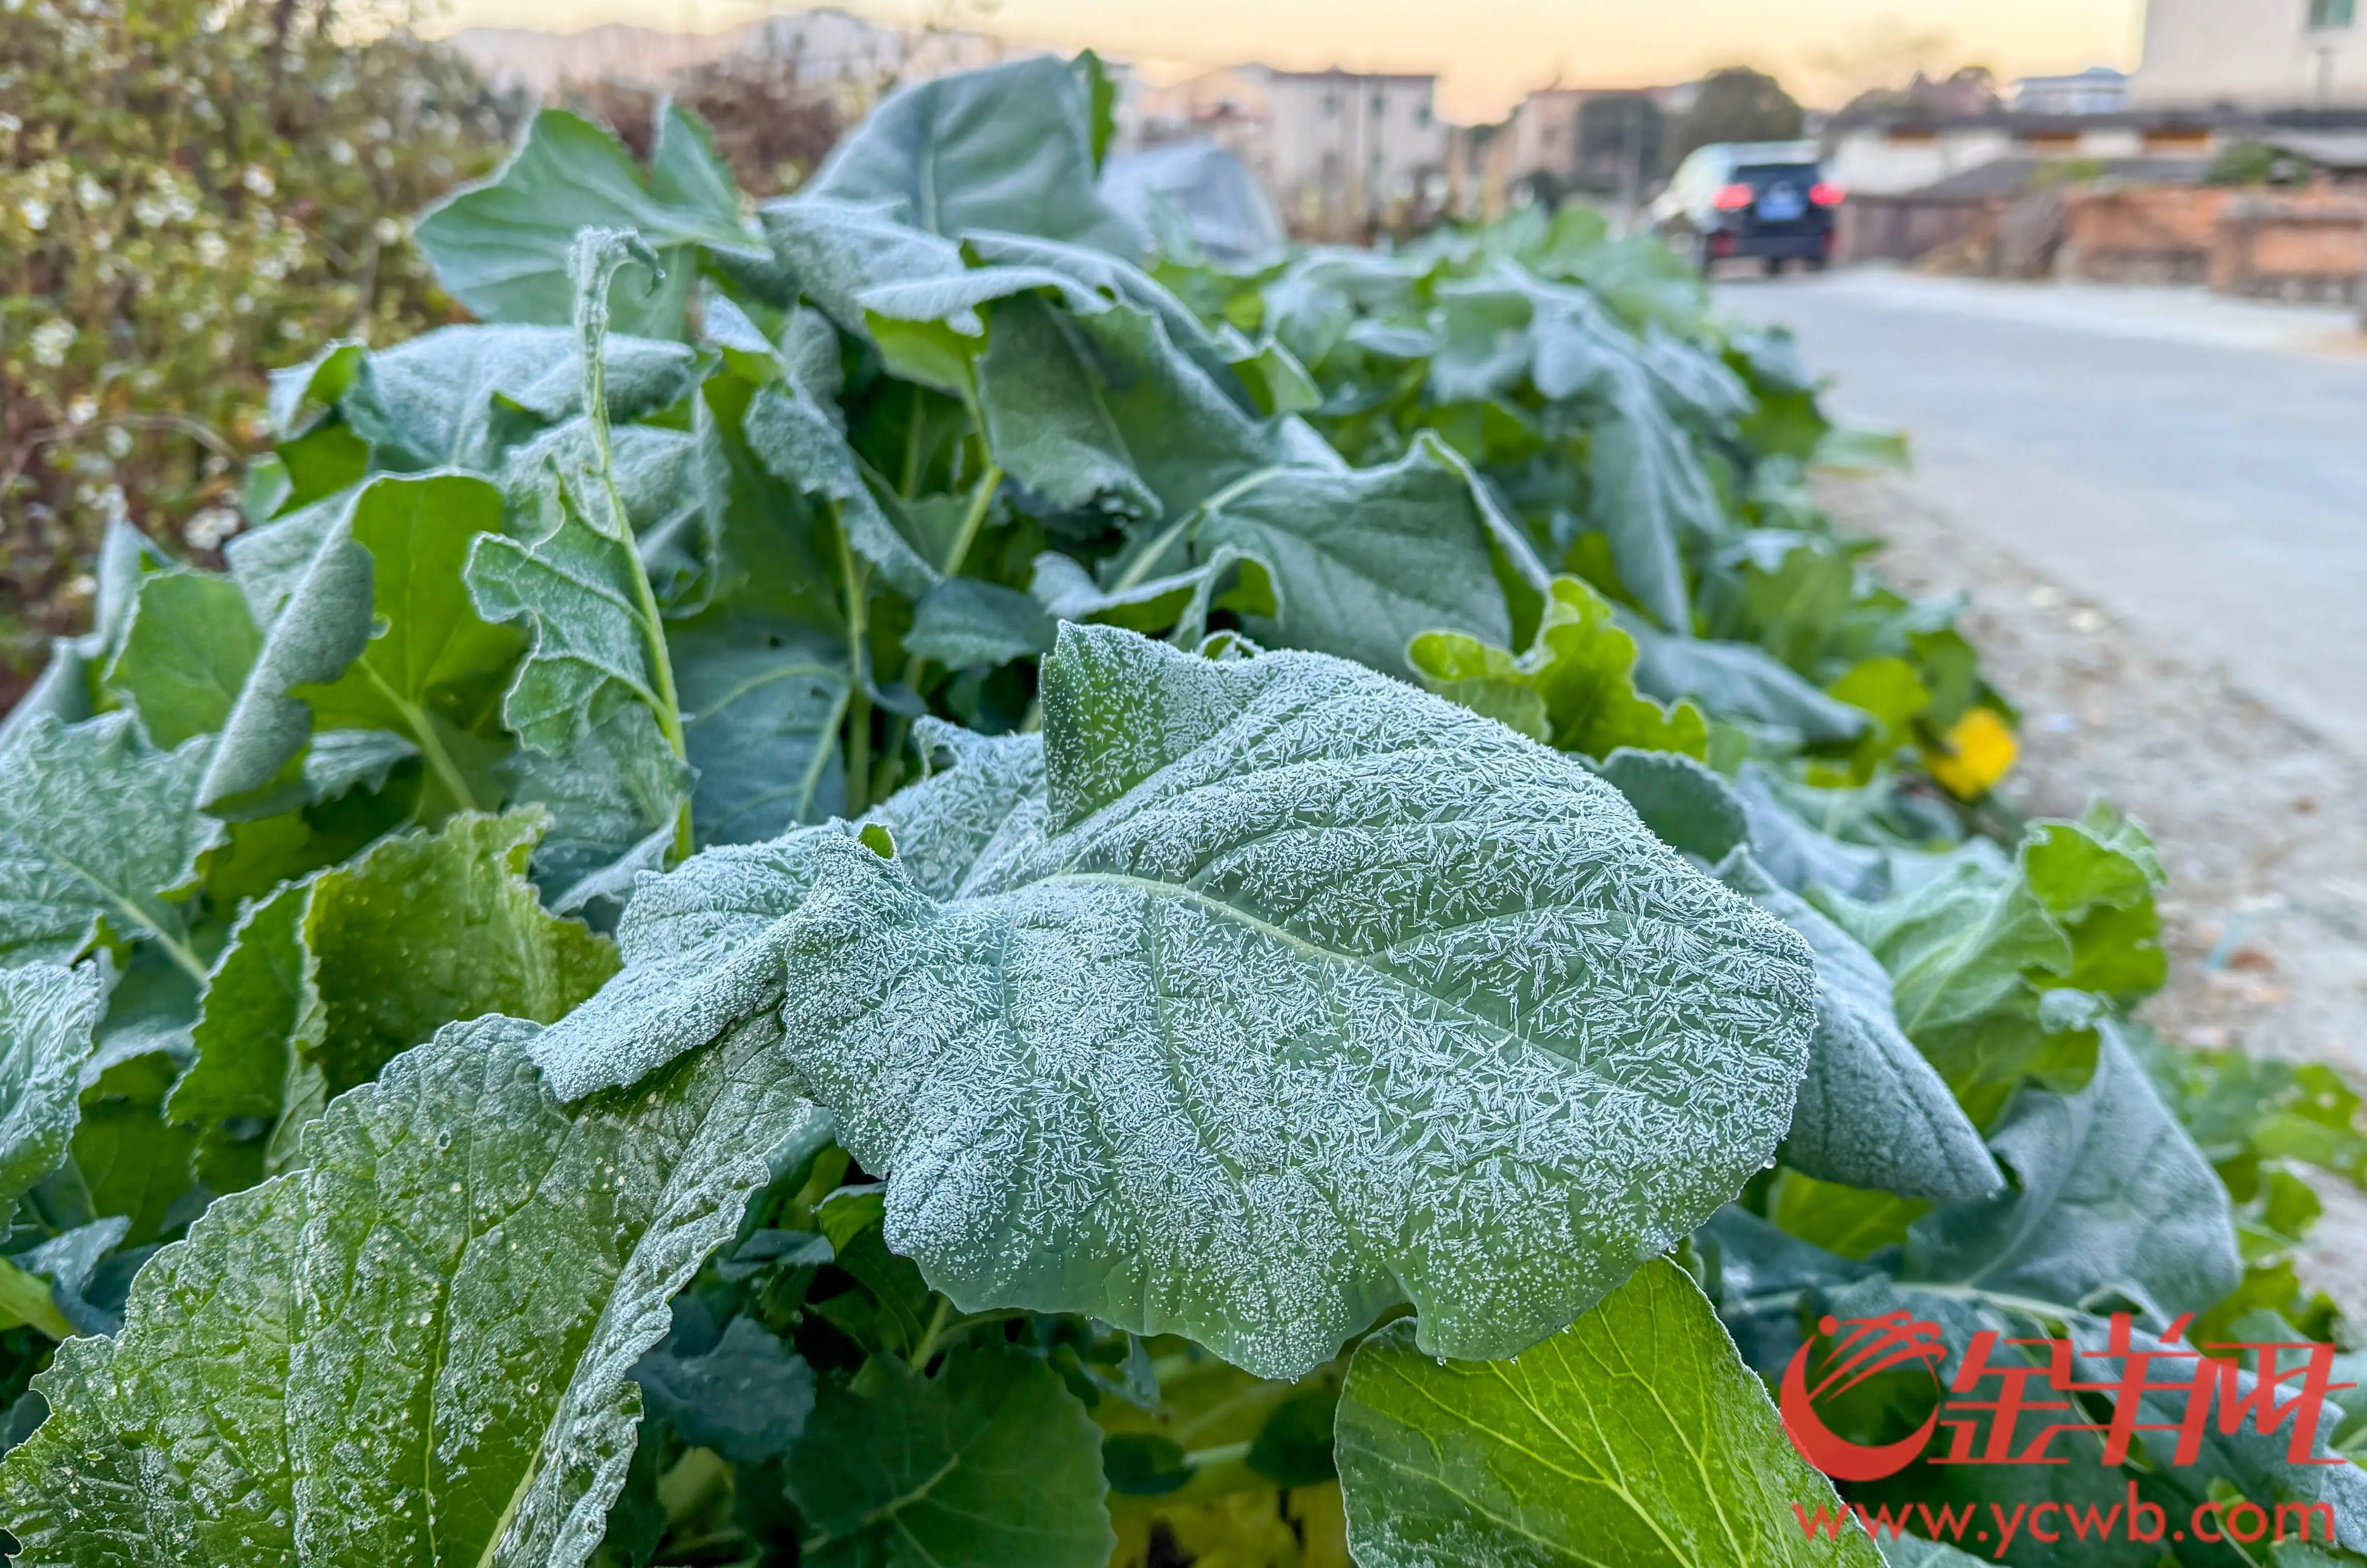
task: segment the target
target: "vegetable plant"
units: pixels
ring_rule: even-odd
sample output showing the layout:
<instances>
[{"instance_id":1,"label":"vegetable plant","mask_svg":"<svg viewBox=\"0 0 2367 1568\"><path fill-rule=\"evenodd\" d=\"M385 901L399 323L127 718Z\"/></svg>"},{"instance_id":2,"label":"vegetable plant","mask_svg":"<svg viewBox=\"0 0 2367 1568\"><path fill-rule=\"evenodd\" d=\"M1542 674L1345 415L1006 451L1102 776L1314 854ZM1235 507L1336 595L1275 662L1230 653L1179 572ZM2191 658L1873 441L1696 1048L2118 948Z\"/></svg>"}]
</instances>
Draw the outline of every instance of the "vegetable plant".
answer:
<instances>
[{"instance_id":1,"label":"vegetable plant","mask_svg":"<svg viewBox=\"0 0 2367 1568\"><path fill-rule=\"evenodd\" d=\"M1991 799L2014 721L1942 602L1897 596L1817 506L1806 472L1894 458L1893 444L1829 423L1786 340L1722 327L1683 268L1577 212L1229 269L1144 231L1096 193L1108 98L1091 59L1028 61L924 84L889 100L797 194L747 212L694 118L663 110L646 167L589 121L545 110L499 172L416 224L442 285L481 319L384 346L345 343L275 378L276 444L218 574L119 526L100 556L98 612L0 729L0 1188L7 1422L0 1514L24 1563L359 1564L1852 1562L1920 1549L1801 1527L1843 1499L1786 1441L1768 1389L1826 1318L1896 1311L2020 1339L2336 1335L2291 1263L2316 1206L2299 1168L2367 1177L2356 1099L2329 1074L2178 1051L2131 1016L2164 976L2151 844L2112 809L2025 824ZM2331 1562L2367 1550L2361 1406L2338 1402L2294 1461L2281 1436L2224 1431L2190 1467L2085 1447L2072 1468L1911 1469L1847 1498L2326 1502ZM1865 1443L1924 1418L1933 1385L1877 1385L1826 1416ZM2254 1561L2191 1540L2179 1563Z\"/></svg>"}]
</instances>

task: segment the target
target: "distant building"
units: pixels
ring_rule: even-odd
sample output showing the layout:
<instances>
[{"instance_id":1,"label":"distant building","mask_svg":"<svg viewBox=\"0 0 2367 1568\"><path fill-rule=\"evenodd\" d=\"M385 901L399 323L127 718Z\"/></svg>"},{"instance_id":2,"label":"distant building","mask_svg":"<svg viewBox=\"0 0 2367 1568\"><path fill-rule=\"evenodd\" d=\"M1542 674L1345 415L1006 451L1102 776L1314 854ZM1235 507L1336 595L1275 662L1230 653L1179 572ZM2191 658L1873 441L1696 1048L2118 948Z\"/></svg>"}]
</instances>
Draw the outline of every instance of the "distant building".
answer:
<instances>
[{"instance_id":1,"label":"distant building","mask_svg":"<svg viewBox=\"0 0 2367 1568\"><path fill-rule=\"evenodd\" d=\"M2124 112L2111 114L2008 114L1945 118L1905 113L1838 117L1823 132L1828 175L1855 196L1894 196L1917 191L2001 160L2108 162L2136 159L2207 161L2243 130L2222 123L2217 116L2174 111Z\"/></svg>"},{"instance_id":2,"label":"distant building","mask_svg":"<svg viewBox=\"0 0 2367 1568\"><path fill-rule=\"evenodd\" d=\"M2131 103L2139 106L2237 106L2259 109L2367 104L2367 28L2361 26L2360 0L2147 0L2142 62L2132 83Z\"/></svg>"},{"instance_id":3,"label":"distant building","mask_svg":"<svg viewBox=\"0 0 2367 1568\"><path fill-rule=\"evenodd\" d=\"M2118 112L2127 105L2130 79L2127 73L2112 68L2096 65L2076 74L2031 76L2018 79L2012 84L2007 105L2014 113L2056 116L2080 115Z\"/></svg>"},{"instance_id":4,"label":"distant building","mask_svg":"<svg viewBox=\"0 0 2367 1568\"><path fill-rule=\"evenodd\" d=\"M1286 71L1253 64L1217 71L1169 87L1142 89L1141 136L1149 143L1205 137L1230 150L1250 168L1296 231L1341 238L1396 210L1443 200L1449 132L1435 112L1435 75Z\"/></svg>"},{"instance_id":5,"label":"distant building","mask_svg":"<svg viewBox=\"0 0 2367 1568\"><path fill-rule=\"evenodd\" d=\"M1661 105L1662 89L1550 89L1530 93L1515 108L1489 147L1489 178L1509 186L1525 186L1553 200L1571 192L1637 201L1652 187L1659 174L1668 114Z\"/></svg>"}]
</instances>

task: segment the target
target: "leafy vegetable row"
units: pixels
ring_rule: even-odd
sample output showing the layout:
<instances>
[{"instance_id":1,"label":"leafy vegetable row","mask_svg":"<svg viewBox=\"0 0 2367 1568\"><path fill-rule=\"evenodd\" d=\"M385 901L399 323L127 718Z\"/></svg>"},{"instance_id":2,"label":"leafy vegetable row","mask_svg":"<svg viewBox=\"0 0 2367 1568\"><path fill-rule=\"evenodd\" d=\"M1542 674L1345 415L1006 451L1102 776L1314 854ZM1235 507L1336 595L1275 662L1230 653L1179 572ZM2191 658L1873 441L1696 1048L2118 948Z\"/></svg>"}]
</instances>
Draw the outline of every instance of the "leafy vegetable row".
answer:
<instances>
[{"instance_id":1,"label":"leafy vegetable row","mask_svg":"<svg viewBox=\"0 0 2367 1568\"><path fill-rule=\"evenodd\" d=\"M504 169L418 224L444 285L484 321L383 348L342 344L276 383L279 441L216 576L119 529L99 562L99 615L0 730L0 1166L10 1421L0 1516L29 1564L1323 1562L1874 1562L1865 1538L1806 1541L1794 1512L1837 1500L1784 1441L1764 1389L1822 1316L1889 1310L2103 1349L2110 1312L2265 1337L2336 1332L2290 1263L2316 1203L2295 1167L2367 1176L2354 1100L2327 1074L2174 1053L2128 1019L2163 976L2150 844L2112 810L2022 828L1984 796L2011 758L2011 717L1940 603L1887 592L1805 488L1807 465L1879 459L1881 443L1829 426L1784 341L1719 329L1682 268L1577 214L1228 270L1145 233L1095 193L1107 92L1089 57L946 77L891 99L798 194L748 216L693 119L665 112L647 169L596 127L546 111ZM2198 1465L1913 1471L1851 1496L2322 1498L2367 1551L2360 1476L2238 1432ZM1934 1391L1893 1381L1827 1416L1859 1441L1914 1428ZM2367 1408L2342 1405L2316 1441L2359 1448Z\"/></svg>"}]
</instances>

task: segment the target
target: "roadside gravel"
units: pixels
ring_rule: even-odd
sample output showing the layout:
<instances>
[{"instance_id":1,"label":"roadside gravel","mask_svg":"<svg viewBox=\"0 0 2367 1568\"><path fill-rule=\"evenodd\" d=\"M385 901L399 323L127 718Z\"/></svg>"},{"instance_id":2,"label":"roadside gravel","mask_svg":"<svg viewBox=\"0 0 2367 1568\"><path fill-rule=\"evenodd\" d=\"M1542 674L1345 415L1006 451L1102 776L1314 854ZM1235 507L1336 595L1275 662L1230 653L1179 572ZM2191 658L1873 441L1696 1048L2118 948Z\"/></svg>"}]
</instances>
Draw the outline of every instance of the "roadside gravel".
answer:
<instances>
[{"instance_id":1,"label":"roadside gravel","mask_svg":"<svg viewBox=\"0 0 2367 1568\"><path fill-rule=\"evenodd\" d=\"M2173 977L2143 1015L2170 1037L2203 1046L2236 1045L2262 1056L2330 1063L2355 1084L2367 1085L2367 762L2271 706L2169 638L2146 636L2007 553L1956 527L1907 477L1829 481L1826 503L1848 529L1886 540L1880 569L1901 590L1917 594L1968 590L1972 603L1959 625L1982 651L1993 682L2023 709L2022 757L2001 793L2027 815L2070 815L2101 794L2140 819L2156 840L2171 880L2160 903ZM2367 1196L2338 1181L2317 1183L2327 1208L2304 1269L2358 1321L2367 1322Z\"/></svg>"}]
</instances>

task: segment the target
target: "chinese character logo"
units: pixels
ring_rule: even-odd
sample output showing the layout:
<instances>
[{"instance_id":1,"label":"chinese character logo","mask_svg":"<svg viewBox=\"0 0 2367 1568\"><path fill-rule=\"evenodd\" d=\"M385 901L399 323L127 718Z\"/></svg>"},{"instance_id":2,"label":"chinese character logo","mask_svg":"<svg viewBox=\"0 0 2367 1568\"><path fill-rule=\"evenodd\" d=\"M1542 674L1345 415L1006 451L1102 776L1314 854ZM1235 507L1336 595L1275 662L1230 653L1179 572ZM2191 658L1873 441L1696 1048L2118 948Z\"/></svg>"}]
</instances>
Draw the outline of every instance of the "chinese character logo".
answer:
<instances>
[{"instance_id":1,"label":"chinese character logo","mask_svg":"<svg viewBox=\"0 0 2367 1568\"><path fill-rule=\"evenodd\" d=\"M1815 1341L1803 1344L1788 1363L1781 1387L1779 1408L1785 1433L1802 1457L1829 1478L1844 1481L1873 1481L1895 1474L1918 1459L1935 1429L1941 1413L1937 1404L1916 1431L1896 1441L1880 1445L1860 1445L1832 1432L1818 1414L1817 1402L1843 1393L1881 1373L1919 1361L1936 1374L1947 1353L1937 1324L1914 1319L1906 1311L1894 1311L1876 1317L1842 1320L1828 1314L1819 1321L1820 1333L1834 1343L1813 1384L1809 1380L1809 1363Z\"/></svg>"}]
</instances>

